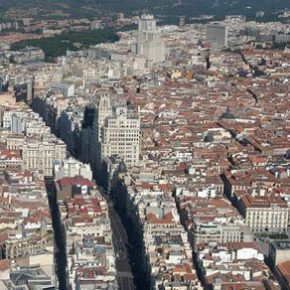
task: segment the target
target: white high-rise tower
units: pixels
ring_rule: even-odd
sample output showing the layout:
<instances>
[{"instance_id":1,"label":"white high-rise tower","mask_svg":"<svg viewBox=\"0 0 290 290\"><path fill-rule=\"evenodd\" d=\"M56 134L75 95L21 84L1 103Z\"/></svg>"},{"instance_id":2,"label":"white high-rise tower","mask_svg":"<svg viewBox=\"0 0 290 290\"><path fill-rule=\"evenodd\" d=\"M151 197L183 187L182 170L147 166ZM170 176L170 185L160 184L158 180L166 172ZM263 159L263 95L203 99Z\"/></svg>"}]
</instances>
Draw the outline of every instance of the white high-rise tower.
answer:
<instances>
[{"instance_id":1,"label":"white high-rise tower","mask_svg":"<svg viewBox=\"0 0 290 290\"><path fill-rule=\"evenodd\" d=\"M165 46L164 42L161 37L161 32L156 26L156 21L152 15L142 15L139 21L138 25L137 48L137 52L136 50L138 56L144 57L149 64L154 63L161 62L165 60Z\"/></svg>"},{"instance_id":2,"label":"white high-rise tower","mask_svg":"<svg viewBox=\"0 0 290 290\"><path fill-rule=\"evenodd\" d=\"M100 171L104 159L113 155L117 155L123 159L127 166L137 165L139 163L140 141L140 119L138 114L127 108L126 104L121 104L112 105L109 96L101 96L97 105L94 126L94 132L91 156L91 163L94 170Z\"/></svg>"},{"instance_id":3,"label":"white high-rise tower","mask_svg":"<svg viewBox=\"0 0 290 290\"><path fill-rule=\"evenodd\" d=\"M129 112L126 107L116 107L111 117L106 118L105 123L102 129L102 134L100 150L101 150L100 154L99 154L102 158L114 155L117 155L121 157L127 166L137 165L139 163L140 139L140 120L138 114L133 112Z\"/></svg>"}]
</instances>

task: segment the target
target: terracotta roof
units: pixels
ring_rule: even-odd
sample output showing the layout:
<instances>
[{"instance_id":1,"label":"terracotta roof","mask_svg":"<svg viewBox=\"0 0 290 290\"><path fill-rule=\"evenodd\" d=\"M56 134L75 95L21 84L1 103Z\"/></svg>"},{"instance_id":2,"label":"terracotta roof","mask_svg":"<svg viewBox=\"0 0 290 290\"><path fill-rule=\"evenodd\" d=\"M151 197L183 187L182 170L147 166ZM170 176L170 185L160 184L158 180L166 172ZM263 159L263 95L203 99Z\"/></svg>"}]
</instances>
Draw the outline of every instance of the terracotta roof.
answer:
<instances>
[{"instance_id":1,"label":"terracotta roof","mask_svg":"<svg viewBox=\"0 0 290 290\"><path fill-rule=\"evenodd\" d=\"M282 263L281 263L277 265L277 268L280 273L288 283L289 286L290 284L290 260L287 261Z\"/></svg>"},{"instance_id":2,"label":"terracotta roof","mask_svg":"<svg viewBox=\"0 0 290 290\"><path fill-rule=\"evenodd\" d=\"M1 260L0 261L0 271L4 271L10 268L11 264L11 260L5 259Z\"/></svg>"},{"instance_id":3,"label":"terracotta roof","mask_svg":"<svg viewBox=\"0 0 290 290\"><path fill-rule=\"evenodd\" d=\"M81 176L78 176L74 177L65 177L57 181L59 185L63 187L64 186L69 186L78 185L91 187L95 186L95 183L90 181L87 179Z\"/></svg>"},{"instance_id":4,"label":"terracotta roof","mask_svg":"<svg viewBox=\"0 0 290 290\"><path fill-rule=\"evenodd\" d=\"M151 213L147 214L147 219L148 219L150 223L157 224L163 224L174 223L174 221L173 216L171 212L170 212L166 214L165 214L163 218L161 219L160 219L153 213Z\"/></svg>"}]
</instances>

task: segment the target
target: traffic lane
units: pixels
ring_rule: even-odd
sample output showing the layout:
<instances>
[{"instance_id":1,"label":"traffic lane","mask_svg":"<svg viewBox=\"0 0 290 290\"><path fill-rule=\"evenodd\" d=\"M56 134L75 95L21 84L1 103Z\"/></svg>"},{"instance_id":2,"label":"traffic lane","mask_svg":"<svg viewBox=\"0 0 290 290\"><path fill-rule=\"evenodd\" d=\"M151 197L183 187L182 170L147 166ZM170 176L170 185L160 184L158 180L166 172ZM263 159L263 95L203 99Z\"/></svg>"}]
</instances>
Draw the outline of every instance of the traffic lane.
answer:
<instances>
[{"instance_id":1,"label":"traffic lane","mask_svg":"<svg viewBox=\"0 0 290 290\"><path fill-rule=\"evenodd\" d=\"M118 253L127 256L127 250L126 245L123 241L121 235L117 233L117 229L113 230L114 226L112 226L113 232L113 241L114 247L116 252L120 252Z\"/></svg>"},{"instance_id":2,"label":"traffic lane","mask_svg":"<svg viewBox=\"0 0 290 290\"><path fill-rule=\"evenodd\" d=\"M119 272L131 272L131 268L126 259L116 259L116 267Z\"/></svg>"},{"instance_id":3,"label":"traffic lane","mask_svg":"<svg viewBox=\"0 0 290 290\"><path fill-rule=\"evenodd\" d=\"M128 257L127 249L126 245L128 244L128 240L126 232L119 217L113 208L109 206L109 213L111 222L111 226L113 235L113 241L116 258L115 262L116 266L118 280L118 284L121 290L134 290L135 288L133 280L132 272Z\"/></svg>"},{"instance_id":4,"label":"traffic lane","mask_svg":"<svg viewBox=\"0 0 290 290\"><path fill-rule=\"evenodd\" d=\"M113 225L116 229L116 232L119 238L122 238L122 240L125 244L126 243L128 242L128 238L125 230L119 217L113 208L109 210L111 211L110 212L112 227Z\"/></svg>"},{"instance_id":5,"label":"traffic lane","mask_svg":"<svg viewBox=\"0 0 290 290\"><path fill-rule=\"evenodd\" d=\"M116 249L116 250L123 251L125 254L127 251L126 245L127 243L127 238L126 233L125 233L121 230L120 229L122 226L119 222L115 220L111 220L111 226L113 234L113 242Z\"/></svg>"},{"instance_id":6,"label":"traffic lane","mask_svg":"<svg viewBox=\"0 0 290 290\"><path fill-rule=\"evenodd\" d=\"M134 290L134 286L133 281L128 278L122 278L125 280L123 284L124 284L124 289L133 290Z\"/></svg>"},{"instance_id":7,"label":"traffic lane","mask_svg":"<svg viewBox=\"0 0 290 290\"><path fill-rule=\"evenodd\" d=\"M128 290L134 290L135 288L133 282L134 281L130 278L126 277L123 277L119 279L120 281L121 288L125 290L125 289Z\"/></svg>"},{"instance_id":8,"label":"traffic lane","mask_svg":"<svg viewBox=\"0 0 290 290\"><path fill-rule=\"evenodd\" d=\"M115 254L116 259L115 261L117 270L120 272L124 271L128 272L131 271L131 267L129 263L127 252L126 252L127 250L124 244L119 242L118 239L116 242L116 238L113 237L113 239ZM115 239L115 243L114 241Z\"/></svg>"}]
</instances>

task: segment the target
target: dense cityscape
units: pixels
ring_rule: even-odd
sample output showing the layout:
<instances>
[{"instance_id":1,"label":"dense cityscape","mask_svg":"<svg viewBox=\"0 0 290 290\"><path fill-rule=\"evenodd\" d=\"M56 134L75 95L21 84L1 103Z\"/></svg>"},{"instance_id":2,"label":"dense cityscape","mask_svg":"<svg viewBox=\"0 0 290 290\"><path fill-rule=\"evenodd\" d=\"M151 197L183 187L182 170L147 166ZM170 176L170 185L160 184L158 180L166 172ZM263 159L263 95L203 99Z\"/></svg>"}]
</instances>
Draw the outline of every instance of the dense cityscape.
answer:
<instances>
[{"instance_id":1,"label":"dense cityscape","mask_svg":"<svg viewBox=\"0 0 290 290\"><path fill-rule=\"evenodd\" d=\"M177 25L161 23L150 13L131 16L120 13L111 18L106 15L97 19L76 18L41 20L27 17L0 23L0 290L203 290L290 290L290 82L290 37L289 10L279 11L280 21L260 21L266 12L258 10L253 21L242 14L228 15L218 20L203 14L196 23L184 16L179 16Z\"/></svg>"}]
</instances>

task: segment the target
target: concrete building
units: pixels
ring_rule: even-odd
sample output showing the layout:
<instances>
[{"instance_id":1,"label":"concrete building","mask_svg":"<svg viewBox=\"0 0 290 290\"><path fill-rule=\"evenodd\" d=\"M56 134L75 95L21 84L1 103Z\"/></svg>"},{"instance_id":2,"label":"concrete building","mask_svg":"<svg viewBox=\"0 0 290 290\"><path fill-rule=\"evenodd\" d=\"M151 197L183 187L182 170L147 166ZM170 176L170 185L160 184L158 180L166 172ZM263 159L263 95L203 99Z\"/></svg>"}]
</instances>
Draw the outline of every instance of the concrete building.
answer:
<instances>
[{"instance_id":1,"label":"concrete building","mask_svg":"<svg viewBox=\"0 0 290 290\"><path fill-rule=\"evenodd\" d=\"M220 24L218 23L211 23L206 26L206 40L211 43L211 45L215 48L219 49L228 47L228 27Z\"/></svg>"},{"instance_id":2,"label":"concrete building","mask_svg":"<svg viewBox=\"0 0 290 290\"><path fill-rule=\"evenodd\" d=\"M35 47L27 47L23 49L22 50L16 51L11 54L11 58L14 62L19 63L26 63L35 62L44 61L45 57L45 53L39 48Z\"/></svg>"},{"instance_id":3,"label":"concrete building","mask_svg":"<svg viewBox=\"0 0 290 290\"><path fill-rule=\"evenodd\" d=\"M100 155L98 158L98 153L100 152L99 145L100 147L101 135L102 132L101 129L104 126L105 120L108 117L112 114L112 109L110 99L108 96L104 95L100 97L96 110L95 115L93 126L93 133L91 145L91 153L90 151L91 159L91 164L93 169L95 170L101 166L101 159Z\"/></svg>"},{"instance_id":4,"label":"concrete building","mask_svg":"<svg viewBox=\"0 0 290 290\"><path fill-rule=\"evenodd\" d=\"M76 138L79 133L81 129L81 124L83 117L83 113L80 109L75 107L69 106L67 109L62 112L58 120L59 129L60 137L67 145L67 149L74 154L77 154L78 150L77 138Z\"/></svg>"},{"instance_id":5,"label":"concrete building","mask_svg":"<svg viewBox=\"0 0 290 290\"><path fill-rule=\"evenodd\" d=\"M43 170L44 174L51 176L53 172L53 160L64 160L66 157L66 145L61 141L56 139L52 141L41 141L32 139L28 140L23 144L22 148L23 170Z\"/></svg>"},{"instance_id":6,"label":"concrete building","mask_svg":"<svg viewBox=\"0 0 290 290\"><path fill-rule=\"evenodd\" d=\"M128 112L126 107L118 107L113 113L111 117L106 118L105 123L102 129L100 144L99 149L100 151L98 155L101 157L101 161L105 157L114 155L118 155L122 157L125 163L130 166L135 165L139 163L139 153L140 131L140 120L137 114L132 112Z\"/></svg>"},{"instance_id":7,"label":"concrete building","mask_svg":"<svg viewBox=\"0 0 290 290\"><path fill-rule=\"evenodd\" d=\"M12 134L8 136L6 140L7 148L7 149L12 150L18 150L22 148L22 144L24 143L25 137L23 135L19 134Z\"/></svg>"},{"instance_id":8,"label":"concrete building","mask_svg":"<svg viewBox=\"0 0 290 290\"><path fill-rule=\"evenodd\" d=\"M287 261L290 260L290 240L274 240L270 243L269 250L269 256L273 265L277 266L279 264Z\"/></svg>"},{"instance_id":9,"label":"concrete building","mask_svg":"<svg viewBox=\"0 0 290 290\"><path fill-rule=\"evenodd\" d=\"M140 122L139 115L124 105L117 104L112 107L110 98L107 96L102 96L99 101L96 111L95 119L93 128L94 134L91 149L91 165L94 170L100 171L106 158L112 156L119 156L125 162L127 166L132 166L139 163L140 139Z\"/></svg>"},{"instance_id":10,"label":"concrete building","mask_svg":"<svg viewBox=\"0 0 290 290\"><path fill-rule=\"evenodd\" d=\"M3 128L6 129L10 129L11 127L11 122L12 116L14 112L10 110L5 110L3 114Z\"/></svg>"},{"instance_id":11,"label":"concrete building","mask_svg":"<svg viewBox=\"0 0 290 290\"><path fill-rule=\"evenodd\" d=\"M79 161L73 158L69 158L61 161L59 160L55 161L54 166L54 175L56 180L63 179L61 178L68 177L82 176L88 180L92 180L92 172L90 166Z\"/></svg>"},{"instance_id":12,"label":"concrete building","mask_svg":"<svg viewBox=\"0 0 290 290\"><path fill-rule=\"evenodd\" d=\"M101 96L98 104L98 108L96 111L96 115L94 125L95 130L96 128L96 136L98 141L101 141L102 137L102 133L101 128L104 126L106 118L112 115L112 109L111 102L109 96Z\"/></svg>"},{"instance_id":13,"label":"concrete building","mask_svg":"<svg viewBox=\"0 0 290 290\"><path fill-rule=\"evenodd\" d=\"M136 51L137 55L145 58L149 64L154 63L161 62L165 60L165 46L164 42L161 37L161 32L157 29L156 25L156 21L152 15L142 15L139 21L138 26L137 46Z\"/></svg>"},{"instance_id":14,"label":"concrete building","mask_svg":"<svg viewBox=\"0 0 290 290\"><path fill-rule=\"evenodd\" d=\"M232 224L234 223L226 224L208 224L196 223L192 231L193 236L194 246L201 244L218 243L241 242L250 242L253 240L250 232L246 226L242 224Z\"/></svg>"},{"instance_id":15,"label":"concrete building","mask_svg":"<svg viewBox=\"0 0 290 290\"><path fill-rule=\"evenodd\" d=\"M254 232L266 232L275 233L286 232L288 225L288 207L286 201L285 201L279 197L263 196L257 196L255 197L248 195L242 197L241 202L241 210L246 220L246 223L250 229Z\"/></svg>"},{"instance_id":16,"label":"concrete building","mask_svg":"<svg viewBox=\"0 0 290 290\"><path fill-rule=\"evenodd\" d=\"M11 127L10 129L12 133L20 134L22 133L24 128L23 127L21 120L21 116L19 116L19 114L14 113L13 115L12 113L11 120Z\"/></svg>"},{"instance_id":17,"label":"concrete building","mask_svg":"<svg viewBox=\"0 0 290 290\"><path fill-rule=\"evenodd\" d=\"M66 98L73 96L75 92L75 88L74 85L72 85L61 83L54 83L56 84L52 84L51 89L57 92L59 92L63 94Z\"/></svg>"}]
</instances>

